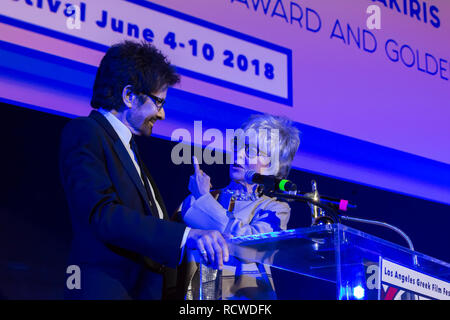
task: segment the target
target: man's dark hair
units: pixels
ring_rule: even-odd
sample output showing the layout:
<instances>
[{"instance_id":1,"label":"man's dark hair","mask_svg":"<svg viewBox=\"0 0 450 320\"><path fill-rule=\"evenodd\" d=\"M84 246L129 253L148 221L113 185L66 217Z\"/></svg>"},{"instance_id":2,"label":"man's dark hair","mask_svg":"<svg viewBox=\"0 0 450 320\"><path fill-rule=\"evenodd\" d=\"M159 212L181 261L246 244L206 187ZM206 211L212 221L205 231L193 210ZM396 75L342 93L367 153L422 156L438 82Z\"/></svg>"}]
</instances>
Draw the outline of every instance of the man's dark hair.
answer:
<instances>
[{"instance_id":1,"label":"man's dark hair","mask_svg":"<svg viewBox=\"0 0 450 320\"><path fill-rule=\"evenodd\" d=\"M101 62L96 75L91 102L92 108L119 109L123 104L122 93L125 86L131 85L134 93L139 95L142 94L155 93L165 88L178 83L180 79L173 66L171 66L167 59L159 50L149 43L144 41L139 43L128 40L111 46L107 51Z\"/></svg>"}]
</instances>

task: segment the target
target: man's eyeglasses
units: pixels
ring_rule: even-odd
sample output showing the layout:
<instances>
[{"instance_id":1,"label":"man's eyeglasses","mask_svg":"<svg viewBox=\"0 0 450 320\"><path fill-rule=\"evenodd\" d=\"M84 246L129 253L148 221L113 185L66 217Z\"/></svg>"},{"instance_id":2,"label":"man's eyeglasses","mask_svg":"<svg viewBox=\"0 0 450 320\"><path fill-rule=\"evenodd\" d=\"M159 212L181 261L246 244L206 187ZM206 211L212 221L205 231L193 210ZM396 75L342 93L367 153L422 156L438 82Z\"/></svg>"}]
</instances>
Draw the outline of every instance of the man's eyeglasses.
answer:
<instances>
[{"instance_id":1,"label":"man's eyeglasses","mask_svg":"<svg viewBox=\"0 0 450 320\"><path fill-rule=\"evenodd\" d=\"M159 112L165 103L165 99L155 96L151 94L144 94L147 96L152 99L152 100L156 106Z\"/></svg>"}]
</instances>

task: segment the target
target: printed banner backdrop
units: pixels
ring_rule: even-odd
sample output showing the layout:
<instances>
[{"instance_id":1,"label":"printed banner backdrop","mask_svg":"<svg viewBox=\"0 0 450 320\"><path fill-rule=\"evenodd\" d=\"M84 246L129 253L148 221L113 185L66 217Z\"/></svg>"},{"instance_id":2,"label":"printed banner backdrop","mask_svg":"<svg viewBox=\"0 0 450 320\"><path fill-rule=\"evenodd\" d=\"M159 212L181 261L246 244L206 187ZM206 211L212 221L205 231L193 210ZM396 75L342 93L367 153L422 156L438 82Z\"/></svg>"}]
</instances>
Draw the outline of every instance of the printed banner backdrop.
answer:
<instances>
[{"instance_id":1,"label":"printed banner backdrop","mask_svg":"<svg viewBox=\"0 0 450 320\"><path fill-rule=\"evenodd\" d=\"M448 123L450 116L450 44L447 40L450 33L450 1L398 0L394 1L350 0L297 1L279 0L164 0L154 1L132 0L85 0L68 1L46 0L4 0L0 12L0 51L1 57L0 96L4 102L71 116L89 114L90 91L100 59L111 44L126 39L149 41L162 50L177 67L182 77L180 85L171 90L167 107L167 120L160 123L154 133L169 139L174 129L182 127L193 130L194 120L202 120L204 128L235 128L251 113L264 112L286 116L297 122L304 135L301 147L293 165L298 168L450 204L450 129ZM369 29L367 7L375 5L381 9L381 29ZM208 141L195 141L207 145Z\"/></svg>"}]
</instances>

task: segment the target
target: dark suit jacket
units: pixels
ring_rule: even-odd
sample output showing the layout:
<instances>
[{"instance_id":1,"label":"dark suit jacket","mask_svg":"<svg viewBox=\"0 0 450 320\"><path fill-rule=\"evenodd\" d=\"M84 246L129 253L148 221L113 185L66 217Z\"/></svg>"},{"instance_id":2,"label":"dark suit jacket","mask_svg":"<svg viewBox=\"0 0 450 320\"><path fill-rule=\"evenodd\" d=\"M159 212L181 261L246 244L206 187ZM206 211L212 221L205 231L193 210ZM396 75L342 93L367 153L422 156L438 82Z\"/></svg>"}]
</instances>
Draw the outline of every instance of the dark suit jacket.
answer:
<instances>
[{"instance_id":1,"label":"dark suit jacket","mask_svg":"<svg viewBox=\"0 0 450 320\"><path fill-rule=\"evenodd\" d=\"M66 290L65 297L79 299L160 299L163 285L163 276L169 268L175 268L180 260L181 251L180 246L186 225L169 221L163 200L148 170L144 168L155 192L156 199L164 212L165 220L152 216L147 193L130 157L117 134L103 115L96 111L92 111L89 117L82 117L70 121L63 130L60 151L60 170L62 182L66 195L72 221L73 239L69 262L79 266L81 270L81 289Z\"/></svg>"}]
</instances>

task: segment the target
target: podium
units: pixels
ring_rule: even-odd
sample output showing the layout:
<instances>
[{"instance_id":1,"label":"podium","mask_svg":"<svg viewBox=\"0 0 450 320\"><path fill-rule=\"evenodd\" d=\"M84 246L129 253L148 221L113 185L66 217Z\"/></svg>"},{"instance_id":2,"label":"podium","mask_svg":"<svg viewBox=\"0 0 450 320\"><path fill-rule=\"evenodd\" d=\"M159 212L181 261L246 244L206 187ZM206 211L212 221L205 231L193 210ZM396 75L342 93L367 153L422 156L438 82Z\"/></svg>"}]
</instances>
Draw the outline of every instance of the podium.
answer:
<instances>
[{"instance_id":1,"label":"podium","mask_svg":"<svg viewBox=\"0 0 450 320\"><path fill-rule=\"evenodd\" d=\"M435 299L450 300L450 264L414 251L347 226L338 223L333 224L246 236L235 237L228 240L230 254L236 258L249 263L258 263L315 278L319 281L327 281L335 284L336 290L336 299L345 300L408 300ZM296 290L301 288L291 288Z\"/></svg>"}]
</instances>

